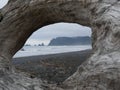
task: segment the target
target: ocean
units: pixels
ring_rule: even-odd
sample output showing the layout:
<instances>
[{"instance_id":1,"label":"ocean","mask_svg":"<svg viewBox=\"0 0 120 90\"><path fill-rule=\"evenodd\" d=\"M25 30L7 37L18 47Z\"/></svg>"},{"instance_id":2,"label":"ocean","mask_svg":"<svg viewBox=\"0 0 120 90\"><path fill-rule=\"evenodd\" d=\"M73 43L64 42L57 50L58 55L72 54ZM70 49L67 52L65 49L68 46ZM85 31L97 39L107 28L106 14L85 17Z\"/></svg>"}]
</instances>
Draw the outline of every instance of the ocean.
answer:
<instances>
[{"instance_id":1,"label":"ocean","mask_svg":"<svg viewBox=\"0 0 120 90\"><path fill-rule=\"evenodd\" d=\"M21 50L16 53L13 58L22 57L32 56L41 55L55 54L59 53L72 52L76 51L80 51L88 49L91 49L92 48L91 45L80 45L78 46L25 46L23 47L24 51Z\"/></svg>"}]
</instances>

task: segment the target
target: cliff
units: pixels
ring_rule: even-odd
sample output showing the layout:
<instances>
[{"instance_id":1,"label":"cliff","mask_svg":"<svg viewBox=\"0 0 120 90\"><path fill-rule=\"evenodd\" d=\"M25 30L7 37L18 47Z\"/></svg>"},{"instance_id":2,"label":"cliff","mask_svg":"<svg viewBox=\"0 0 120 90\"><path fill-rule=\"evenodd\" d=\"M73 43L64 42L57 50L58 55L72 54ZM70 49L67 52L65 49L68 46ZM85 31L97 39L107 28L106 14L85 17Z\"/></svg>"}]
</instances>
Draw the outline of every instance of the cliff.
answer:
<instances>
[{"instance_id":1,"label":"cliff","mask_svg":"<svg viewBox=\"0 0 120 90\"><path fill-rule=\"evenodd\" d=\"M52 39L48 45L51 46L56 46L69 45L91 45L91 38L87 36L83 37L58 37L54 39Z\"/></svg>"}]
</instances>

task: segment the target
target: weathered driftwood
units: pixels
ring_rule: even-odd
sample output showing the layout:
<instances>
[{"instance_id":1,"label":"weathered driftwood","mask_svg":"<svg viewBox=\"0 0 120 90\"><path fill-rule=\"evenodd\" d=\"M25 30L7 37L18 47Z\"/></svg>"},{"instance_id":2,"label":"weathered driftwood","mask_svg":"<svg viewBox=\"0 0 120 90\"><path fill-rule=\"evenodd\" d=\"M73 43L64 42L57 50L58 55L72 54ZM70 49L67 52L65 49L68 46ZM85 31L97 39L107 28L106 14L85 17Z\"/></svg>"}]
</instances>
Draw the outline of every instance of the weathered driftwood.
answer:
<instances>
[{"instance_id":1,"label":"weathered driftwood","mask_svg":"<svg viewBox=\"0 0 120 90\"><path fill-rule=\"evenodd\" d=\"M0 82L0 89L4 88L6 90L31 90L29 86L35 86L33 90L40 90L40 88L38 89L38 85L42 84L41 83L34 85L28 81L23 79L25 79L25 77L19 80L15 79L16 75L8 70L10 67L11 61L12 56L21 48L29 36L37 29L50 24L60 22L67 22L76 23L88 26L92 28L92 33L93 31L92 38L93 44L92 44L94 52L94 53L89 60L80 66L76 73L64 82L65 88L63 89L69 88L68 90L102 90L120 90L120 35L120 1L118 0L9 0L9 3L1 10L0 19L0 66L1 72L2 74L6 74L6 77L10 77L12 81L12 82L0 75L1 81L8 80L9 84L4 83L6 82ZM55 90L59 89L61 88L56 87L56 89L54 86ZM19 81L19 85L15 83ZM36 85L37 89L34 89ZM29 85L24 84L29 83ZM2 20L1 17L1 13L2 15ZM9 72L8 74L5 73ZM7 69L8 71L6 72ZM19 89L22 88L24 89Z\"/></svg>"}]
</instances>

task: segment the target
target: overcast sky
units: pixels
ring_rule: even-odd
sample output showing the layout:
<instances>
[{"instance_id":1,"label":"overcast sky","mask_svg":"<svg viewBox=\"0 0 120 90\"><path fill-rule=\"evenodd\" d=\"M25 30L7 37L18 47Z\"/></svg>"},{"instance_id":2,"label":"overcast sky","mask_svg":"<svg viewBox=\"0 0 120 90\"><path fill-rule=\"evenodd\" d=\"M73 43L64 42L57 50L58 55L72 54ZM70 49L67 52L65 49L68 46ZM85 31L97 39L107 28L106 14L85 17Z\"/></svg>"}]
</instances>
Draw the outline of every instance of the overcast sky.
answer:
<instances>
[{"instance_id":1,"label":"overcast sky","mask_svg":"<svg viewBox=\"0 0 120 90\"><path fill-rule=\"evenodd\" d=\"M77 24L69 23L56 23L58 24L54 24L46 26L40 29L33 33L33 35L28 39L26 43L29 44L33 44L31 45L38 44L39 44L43 42L43 43L48 44L51 39L58 37L64 37L62 36L66 37L70 37L81 36L91 36L91 29L87 27L82 26ZM0 0L0 8L1 8L6 4L8 0Z\"/></svg>"},{"instance_id":2,"label":"overcast sky","mask_svg":"<svg viewBox=\"0 0 120 90\"><path fill-rule=\"evenodd\" d=\"M5 5L7 4L8 0L0 0L0 8L1 8Z\"/></svg>"},{"instance_id":3,"label":"overcast sky","mask_svg":"<svg viewBox=\"0 0 120 90\"><path fill-rule=\"evenodd\" d=\"M26 42L30 44L38 43L36 44L40 43L45 42L43 43L48 44L51 39L58 37L69 37L84 36L91 36L91 29L89 27L85 27L77 24L69 23L59 23L55 24L52 24L44 27L40 29L33 33L33 35L29 38L30 39Z\"/></svg>"}]
</instances>

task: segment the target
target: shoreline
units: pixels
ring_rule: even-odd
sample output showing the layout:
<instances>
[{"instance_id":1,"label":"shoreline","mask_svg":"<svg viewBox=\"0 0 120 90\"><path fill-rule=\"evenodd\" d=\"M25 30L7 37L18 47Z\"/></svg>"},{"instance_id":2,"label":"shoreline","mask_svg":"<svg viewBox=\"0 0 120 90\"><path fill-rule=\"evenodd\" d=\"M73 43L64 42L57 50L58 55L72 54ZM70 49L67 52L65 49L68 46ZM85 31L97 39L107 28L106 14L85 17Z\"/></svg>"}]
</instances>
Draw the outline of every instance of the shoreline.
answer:
<instances>
[{"instance_id":1,"label":"shoreline","mask_svg":"<svg viewBox=\"0 0 120 90\"><path fill-rule=\"evenodd\" d=\"M26 57L32 56L45 55L57 54L64 53L75 52L84 50L91 49L91 46L89 45L85 45L87 46L83 45L85 46L81 45L79 46L46 46L40 47L36 46L30 47L32 46L28 47L29 46L25 47L22 47L25 49L23 51L19 51L15 54L13 58Z\"/></svg>"},{"instance_id":2,"label":"shoreline","mask_svg":"<svg viewBox=\"0 0 120 90\"><path fill-rule=\"evenodd\" d=\"M48 56L53 55L51 56L58 55L67 54L80 53L87 51L93 51L90 49L84 49L86 50L76 51L65 52L59 53L53 53L49 54L37 55L26 56L18 57L13 57L13 60L21 58L27 58L34 57L38 57L43 56L41 57L45 56Z\"/></svg>"}]
</instances>

